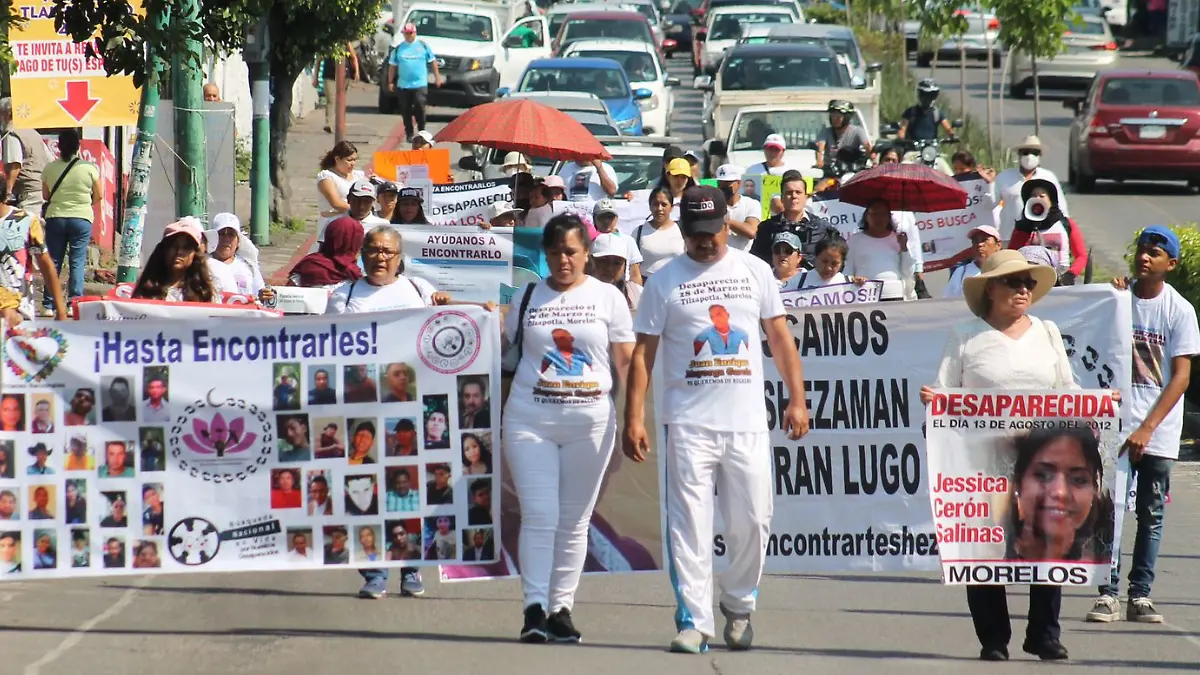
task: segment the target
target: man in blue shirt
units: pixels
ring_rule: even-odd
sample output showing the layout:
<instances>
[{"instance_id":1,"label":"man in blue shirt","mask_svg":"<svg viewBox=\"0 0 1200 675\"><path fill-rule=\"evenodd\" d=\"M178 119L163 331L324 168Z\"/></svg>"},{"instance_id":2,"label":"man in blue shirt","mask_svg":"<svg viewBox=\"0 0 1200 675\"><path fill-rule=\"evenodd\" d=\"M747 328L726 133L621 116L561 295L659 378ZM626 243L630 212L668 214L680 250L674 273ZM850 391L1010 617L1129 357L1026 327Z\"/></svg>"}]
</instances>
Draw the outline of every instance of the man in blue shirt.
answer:
<instances>
[{"instance_id":1,"label":"man in blue shirt","mask_svg":"<svg viewBox=\"0 0 1200 675\"><path fill-rule=\"evenodd\" d=\"M712 305L709 309L710 317L714 325L700 333L694 340L694 351L697 356L706 344L710 347L710 351L713 356L722 356L737 355L743 343L748 347L749 337L746 332L730 324L730 314L723 305Z\"/></svg>"},{"instance_id":2,"label":"man in blue shirt","mask_svg":"<svg viewBox=\"0 0 1200 675\"><path fill-rule=\"evenodd\" d=\"M416 39L417 30L414 24L408 23L401 29L405 40L395 47L389 60L389 92L398 92L399 107L403 117L407 141L411 142L416 131L423 131L426 125L427 73L428 64L432 64L434 86L440 87L442 81L439 70L437 60L431 49L423 42ZM414 116L416 120L416 130L413 126Z\"/></svg>"}]
</instances>

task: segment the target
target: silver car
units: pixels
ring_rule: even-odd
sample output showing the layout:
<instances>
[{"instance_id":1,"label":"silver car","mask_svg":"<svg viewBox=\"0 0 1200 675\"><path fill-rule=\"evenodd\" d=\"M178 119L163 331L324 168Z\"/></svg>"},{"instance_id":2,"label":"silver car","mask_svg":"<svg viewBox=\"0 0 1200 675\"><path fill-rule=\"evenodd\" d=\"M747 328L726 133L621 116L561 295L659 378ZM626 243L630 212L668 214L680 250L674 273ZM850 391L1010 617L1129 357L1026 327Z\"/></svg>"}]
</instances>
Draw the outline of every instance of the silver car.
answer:
<instances>
[{"instance_id":1,"label":"silver car","mask_svg":"<svg viewBox=\"0 0 1200 675\"><path fill-rule=\"evenodd\" d=\"M967 29L961 37L953 37L943 41L936 51L939 60L958 60L962 54L971 59L986 60L990 54L994 67L1000 67L1002 59L1002 47L999 41L1000 22L993 12L983 10L975 1L961 4L958 13L967 20ZM929 47L920 43L920 33L921 23L918 19L905 22L906 47L909 53L916 52L916 64L921 67L929 67L933 62L934 51L921 51L921 47Z\"/></svg>"},{"instance_id":2,"label":"silver car","mask_svg":"<svg viewBox=\"0 0 1200 675\"><path fill-rule=\"evenodd\" d=\"M882 64L866 64L853 30L845 26L828 24L791 23L793 24L751 24L743 27L742 37L737 44L795 43L818 44L828 46L836 53L846 57L850 64L853 77L865 82L868 74L882 70Z\"/></svg>"},{"instance_id":3,"label":"silver car","mask_svg":"<svg viewBox=\"0 0 1200 675\"><path fill-rule=\"evenodd\" d=\"M1118 48L1106 19L1086 15L1071 25L1063 37L1063 50L1052 59L1041 59L1036 63L1039 88L1058 90L1088 90L1096 73L1113 68L1118 56ZM1010 54L1009 64L1010 97L1019 99L1026 98L1033 87L1033 63L1027 54L1015 51Z\"/></svg>"}]
</instances>

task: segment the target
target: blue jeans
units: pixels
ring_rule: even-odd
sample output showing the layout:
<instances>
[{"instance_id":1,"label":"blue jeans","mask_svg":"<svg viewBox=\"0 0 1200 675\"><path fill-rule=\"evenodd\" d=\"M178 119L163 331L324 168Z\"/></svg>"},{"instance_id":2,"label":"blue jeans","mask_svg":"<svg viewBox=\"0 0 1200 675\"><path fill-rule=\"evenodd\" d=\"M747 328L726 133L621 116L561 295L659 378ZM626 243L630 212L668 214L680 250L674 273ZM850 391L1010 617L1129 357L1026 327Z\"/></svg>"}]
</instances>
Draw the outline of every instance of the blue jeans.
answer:
<instances>
[{"instance_id":1,"label":"blue jeans","mask_svg":"<svg viewBox=\"0 0 1200 675\"><path fill-rule=\"evenodd\" d=\"M1175 460L1154 456L1144 455L1139 461L1132 464L1131 469L1136 472L1137 493L1135 507L1137 527L1131 565L1128 578L1129 583L1128 598L1150 598L1151 587L1155 577L1155 567L1160 545L1165 508L1165 498L1169 491L1171 469ZM1100 587L1100 594L1116 598L1119 592L1120 574L1119 550L1120 542L1115 542L1118 549L1116 556L1118 563L1112 569L1110 583ZM1120 512L1116 517L1124 517Z\"/></svg>"},{"instance_id":2,"label":"blue jeans","mask_svg":"<svg viewBox=\"0 0 1200 675\"><path fill-rule=\"evenodd\" d=\"M389 569L359 569L360 575L367 581L371 581L375 579L381 579L386 582L389 577ZM402 577L408 573L418 571L417 568L401 568L401 573Z\"/></svg>"},{"instance_id":3,"label":"blue jeans","mask_svg":"<svg viewBox=\"0 0 1200 675\"><path fill-rule=\"evenodd\" d=\"M48 218L45 223L46 245L56 270L60 275L63 262L69 248L69 277L68 300L82 296L84 291L84 278L86 270L88 248L92 234L93 225L91 221L81 218ZM45 309L53 309L53 294L44 290L42 304Z\"/></svg>"}]
</instances>

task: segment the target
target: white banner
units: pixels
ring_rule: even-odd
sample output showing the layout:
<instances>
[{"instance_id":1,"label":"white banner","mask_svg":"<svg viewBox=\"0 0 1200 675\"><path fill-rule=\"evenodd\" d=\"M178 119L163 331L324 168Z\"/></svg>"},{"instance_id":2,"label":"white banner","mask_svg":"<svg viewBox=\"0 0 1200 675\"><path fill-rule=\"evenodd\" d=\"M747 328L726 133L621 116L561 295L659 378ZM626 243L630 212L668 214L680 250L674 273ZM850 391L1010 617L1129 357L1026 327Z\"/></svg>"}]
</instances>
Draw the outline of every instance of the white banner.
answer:
<instances>
[{"instance_id":1,"label":"white banner","mask_svg":"<svg viewBox=\"0 0 1200 675\"><path fill-rule=\"evenodd\" d=\"M975 320L960 298L789 310L788 318L803 365L812 432L802 440L792 442L777 426L789 399L764 341L765 404L768 410L776 497L766 571L773 573L938 570L938 550L930 505L924 431L925 411L918 398L919 388L934 381L947 336L954 325ZM1128 397L1132 350L1129 296L1105 284L1055 289L1034 307L1032 314L1054 321L1060 328L1078 383L1085 388L1120 388ZM718 514L714 542L717 566L724 566L725 545ZM660 474L664 471L665 455L659 451Z\"/></svg>"},{"instance_id":2,"label":"white banner","mask_svg":"<svg viewBox=\"0 0 1200 675\"><path fill-rule=\"evenodd\" d=\"M498 415L471 429L459 428L463 388L481 387L486 402L500 400L498 315L470 306L345 316L283 318L274 320L220 318L197 322L149 320L118 324L102 320L9 326L2 353L7 371L0 404L0 580L23 580L141 573L313 569L329 566L383 567L477 560L476 550L500 551L497 491L490 468L500 466ZM462 448L466 441L477 442L489 471L465 473Z\"/></svg>"},{"instance_id":3,"label":"white banner","mask_svg":"<svg viewBox=\"0 0 1200 675\"><path fill-rule=\"evenodd\" d=\"M929 495L939 543L943 582L948 585L1039 584L1084 586L1107 581L1113 560L1114 524L1114 485L1117 479L1117 460L1122 440L1119 407L1108 390L1009 391L948 389L939 391L927 410Z\"/></svg>"},{"instance_id":4,"label":"white banner","mask_svg":"<svg viewBox=\"0 0 1200 675\"><path fill-rule=\"evenodd\" d=\"M968 194L968 203L965 208L933 213L913 213L921 241L925 272L945 269L971 256L971 244L967 235L973 228L984 225L995 226L994 205L991 195L989 183L976 173L953 177ZM812 198L807 210L826 219L847 237L858 230L864 207L842 203L835 192L820 193Z\"/></svg>"},{"instance_id":5,"label":"white banner","mask_svg":"<svg viewBox=\"0 0 1200 675\"><path fill-rule=\"evenodd\" d=\"M88 299L77 303L77 319L82 320L104 320L113 321L175 318L192 319L211 317L278 318L283 314L277 310L266 309L251 305L171 302L151 300L126 300Z\"/></svg>"},{"instance_id":6,"label":"white banner","mask_svg":"<svg viewBox=\"0 0 1200 675\"><path fill-rule=\"evenodd\" d=\"M433 185L432 199L426 203L425 215L433 226L472 226L476 227L489 222L489 208L494 202L512 201L511 179L496 179L457 183Z\"/></svg>"},{"instance_id":7,"label":"white banner","mask_svg":"<svg viewBox=\"0 0 1200 675\"><path fill-rule=\"evenodd\" d=\"M842 305L872 303L880 301L883 287L883 281L869 280L861 285L850 283L834 284L820 287L785 291L781 295L785 307L791 308L826 307Z\"/></svg>"},{"instance_id":8,"label":"white banner","mask_svg":"<svg viewBox=\"0 0 1200 675\"><path fill-rule=\"evenodd\" d=\"M460 228L450 229L434 226L409 225L397 229L403 237L403 248L406 258L405 273L428 280L437 289L451 294L455 300L474 302L499 302L501 285L512 282L513 241L511 228L496 228L489 230L474 228Z\"/></svg>"}]
</instances>

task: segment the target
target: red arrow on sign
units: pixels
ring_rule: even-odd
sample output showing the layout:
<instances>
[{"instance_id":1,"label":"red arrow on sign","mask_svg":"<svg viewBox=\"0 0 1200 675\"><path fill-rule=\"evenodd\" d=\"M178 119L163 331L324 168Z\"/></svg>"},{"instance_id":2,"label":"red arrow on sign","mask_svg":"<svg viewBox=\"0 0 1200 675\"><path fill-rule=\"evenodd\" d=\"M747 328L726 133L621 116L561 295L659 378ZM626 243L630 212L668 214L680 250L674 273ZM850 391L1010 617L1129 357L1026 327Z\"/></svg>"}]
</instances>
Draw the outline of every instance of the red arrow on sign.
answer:
<instances>
[{"instance_id":1,"label":"red arrow on sign","mask_svg":"<svg viewBox=\"0 0 1200 675\"><path fill-rule=\"evenodd\" d=\"M101 100L90 97L90 83L86 81L69 81L66 85L66 98L58 101L63 110L78 122L82 121Z\"/></svg>"}]
</instances>

